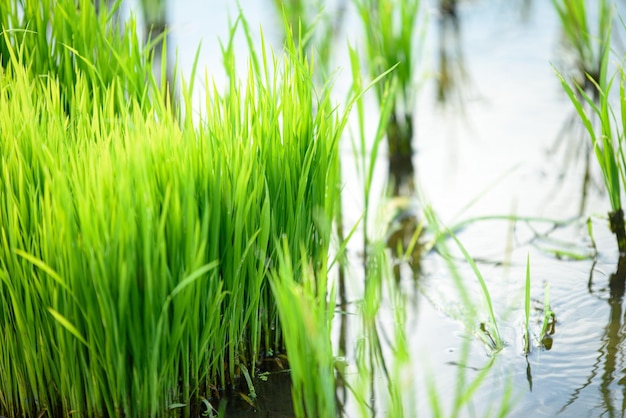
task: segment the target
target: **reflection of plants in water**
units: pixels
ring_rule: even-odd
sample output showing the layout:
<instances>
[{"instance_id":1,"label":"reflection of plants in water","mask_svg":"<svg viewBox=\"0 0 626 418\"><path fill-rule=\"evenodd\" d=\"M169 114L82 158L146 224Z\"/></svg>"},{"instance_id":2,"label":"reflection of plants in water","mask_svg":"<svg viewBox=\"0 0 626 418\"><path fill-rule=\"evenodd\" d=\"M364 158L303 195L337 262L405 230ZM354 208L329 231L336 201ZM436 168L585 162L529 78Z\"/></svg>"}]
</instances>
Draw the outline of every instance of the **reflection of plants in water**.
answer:
<instances>
[{"instance_id":1,"label":"reflection of plants in water","mask_svg":"<svg viewBox=\"0 0 626 418\"><path fill-rule=\"evenodd\" d=\"M459 361L450 365L457 367L454 388L447 387L444 392L437 388L436 379L431 377L426 383L428 396L428 402L432 411L432 416L440 417L445 416L455 417L462 416L477 416L473 404L473 396L489 375L496 361L496 357L491 357L482 368L471 367L467 363L470 356L471 338L465 338L461 347ZM511 379L503 384L502 391L495 401L490 404L481 404L483 416L505 417L509 414L514 404L514 389ZM472 379L468 379L468 369L476 374ZM445 403L450 404L451 411L445 414Z\"/></svg>"},{"instance_id":2,"label":"reflection of plants in water","mask_svg":"<svg viewBox=\"0 0 626 418\"><path fill-rule=\"evenodd\" d=\"M620 352L624 341L625 335L622 329L622 305L624 293L624 284L626 280L626 258L622 255L619 259L616 272L612 274L610 278L611 288L608 302L610 306L610 317L608 322L603 340L603 344L599 350L604 356L604 368L601 380L600 389L605 408L612 415L620 411L624 412L624 404L626 401L626 382L623 378L622 370L620 370L620 377L616 376L620 359ZM618 407L613 404L615 397L613 394L613 388L617 379L617 384L621 389L621 393L624 403ZM619 282L619 286L614 285Z\"/></svg>"},{"instance_id":3,"label":"reflection of plants in water","mask_svg":"<svg viewBox=\"0 0 626 418\"><path fill-rule=\"evenodd\" d=\"M394 197L385 203L381 222L385 227L385 241L393 257L400 260L409 262L414 268L418 268L423 246L418 242L424 228L424 221L419 222L418 217L420 216L419 207L412 198L404 197Z\"/></svg>"},{"instance_id":4,"label":"reflection of plants in water","mask_svg":"<svg viewBox=\"0 0 626 418\"><path fill-rule=\"evenodd\" d=\"M416 383L414 375L416 366L428 370L430 365L411 356L406 325L408 295L403 292L398 283L392 276L390 261L385 243L381 241L371 242L365 273L366 277L365 290L360 304L357 334L362 335L356 342L355 352L356 376L348 374L342 377L354 399L358 416L367 417L382 415L384 410L387 416L416 416ZM444 410L449 409L449 416L457 416L473 410L473 396L491 372L496 358L492 355L481 368L469 367L472 338L462 338L460 355L456 361L450 364L457 369L454 386L443 391L438 390L438 379L428 374L425 382L427 399L422 401L434 416L442 416ZM491 405L481 405L481 408L498 416L505 416L512 406L513 382L508 380L503 387L502 396ZM385 327L381 320L384 316L383 306L393 312L393 327ZM393 338L388 337L389 331L393 331Z\"/></svg>"},{"instance_id":5,"label":"reflection of plants in water","mask_svg":"<svg viewBox=\"0 0 626 418\"><path fill-rule=\"evenodd\" d=\"M609 290L608 304L610 308L609 319L605 329L600 348L598 350L599 355L590 375L584 385L576 389L569 398L568 402L563 405L560 412L566 411L579 397L581 392L592 385L594 379L600 374L599 390L601 394L602 408L610 417L617 416L624 416L626 401L626 381L623 377L623 365L619 364L623 361L622 350L626 335L623 331L624 318L623 313L623 299L625 290L623 285L626 281L626 258L622 255L618 260L616 271L610 277L609 282L623 284L619 286L612 285ZM614 403L616 399L616 389L620 390L623 403L617 407ZM593 275L594 263L590 276L590 282ZM590 284L589 292L593 294Z\"/></svg>"}]
</instances>

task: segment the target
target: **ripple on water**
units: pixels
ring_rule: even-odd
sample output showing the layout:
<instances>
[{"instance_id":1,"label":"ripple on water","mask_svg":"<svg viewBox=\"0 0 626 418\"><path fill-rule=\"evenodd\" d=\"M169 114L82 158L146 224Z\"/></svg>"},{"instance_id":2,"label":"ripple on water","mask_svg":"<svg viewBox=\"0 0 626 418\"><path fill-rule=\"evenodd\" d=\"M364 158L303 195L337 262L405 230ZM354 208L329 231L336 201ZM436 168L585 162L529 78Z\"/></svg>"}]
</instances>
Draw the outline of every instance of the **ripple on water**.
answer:
<instances>
[{"instance_id":1,"label":"ripple on water","mask_svg":"<svg viewBox=\"0 0 626 418\"><path fill-rule=\"evenodd\" d=\"M556 331L553 337L553 345L550 351L536 349L528 357L528 363L524 357L514 372L515 388L523 388L520 402L515 409L514 416L526 416L531 408L534 416L598 416L612 408L618 394L620 408L624 386L619 383L626 365L623 354L624 327L619 322L623 321L621 307L610 307L605 294L596 290L590 292L588 286L590 263L572 263L568 265L559 264L559 269L551 279L551 303L557 319ZM600 282L608 280L608 274L597 274L598 286L605 286ZM611 326L612 317L620 320ZM529 384L532 380L532 392Z\"/></svg>"}]
</instances>

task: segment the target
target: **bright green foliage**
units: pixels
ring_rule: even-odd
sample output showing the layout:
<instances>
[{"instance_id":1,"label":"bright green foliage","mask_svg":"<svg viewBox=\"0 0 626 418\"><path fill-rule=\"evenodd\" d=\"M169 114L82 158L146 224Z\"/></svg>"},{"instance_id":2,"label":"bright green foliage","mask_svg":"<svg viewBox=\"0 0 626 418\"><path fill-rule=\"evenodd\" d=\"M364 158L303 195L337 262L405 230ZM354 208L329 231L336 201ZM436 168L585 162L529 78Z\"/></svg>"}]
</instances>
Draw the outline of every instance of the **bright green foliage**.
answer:
<instances>
[{"instance_id":1,"label":"bright green foliage","mask_svg":"<svg viewBox=\"0 0 626 418\"><path fill-rule=\"evenodd\" d=\"M195 126L191 119L190 88L183 93L186 120L176 120L149 73L142 74L141 88L153 87L150 101L136 91L134 74L125 71L102 83L109 69L87 58L67 72L52 65L53 58L34 54L43 43L32 47L29 35L2 45L11 54L0 74L0 323L0 415L37 415L41 412L60 417L71 412L84 416L163 416L168 408L197 407L211 384L232 385L242 369L252 370L259 353L281 348L281 328L267 277L277 264L275 240L287 235L293 255L302 249L316 269L326 261L337 191L337 143L345 121L337 118L327 94L314 92L309 60L293 48L280 58L264 57L261 72L251 69L246 82L232 81L225 95L216 90L206 95L206 112ZM123 45L112 39L104 51L93 45L94 52L119 57ZM99 18L95 31L107 31L105 18ZM141 68L143 60L135 55L135 65L123 68ZM69 43L62 51L80 48ZM302 273L294 268L295 279Z\"/></svg>"},{"instance_id":2,"label":"bright green foliage","mask_svg":"<svg viewBox=\"0 0 626 418\"><path fill-rule=\"evenodd\" d=\"M335 295L333 289L328 293L327 284L328 278L325 264L317 273L313 271L312 266L308 265L305 252L300 263L304 266L301 283L296 281L292 262L285 243L284 249L279 251L280 268L270 281L276 300L285 337L285 344L287 349L291 374L294 410L297 417L337 417L336 407L334 359L331 341L331 327L334 314L334 305Z\"/></svg>"},{"instance_id":3,"label":"bright green foliage","mask_svg":"<svg viewBox=\"0 0 626 418\"><path fill-rule=\"evenodd\" d=\"M626 100L624 92L624 85L626 78L623 67L619 68L618 73L610 78L608 74L609 52L610 44L607 44L602 57L599 74L597 80L590 75L586 75L594 91L588 92L578 84L571 85L558 71L557 74L565 91L573 104L591 140L597 161L602 171L605 186L610 200L611 208L609 219L612 232L616 234L619 249L622 254L626 254L626 234L621 196L623 188L626 187L625 175L626 163L624 155L624 136L626 132ZM619 76L619 114L616 115L611 99L612 86L616 76ZM607 41L611 37L607 34Z\"/></svg>"},{"instance_id":4,"label":"bright green foliage","mask_svg":"<svg viewBox=\"0 0 626 418\"><path fill-rule=\"evenodd\" d=\"M531 284L530 267L530 259L528 254L527 259L525 282L524 315L524 351L526 354L530 353L531 346L530 339L530 328L529 324L530 316L530 288Z\"/></svg>"},{"instance_id":5,"label":"bright green foliage","mask_svg":"<svg viewBox=\"0 0 626 418\"><path fill-rule=\"evenodd\" d=\"M274 6L282 15L285 21L285 27L291 30L292 33L297 33L301 25L302 27L302 32L307 34L309 27L309 22L307 22L306 17L310 16L308 5L306 1L302 0L273 0ZM316 1L316 2L319 7L319 1Z\"/></svg>"},{"instance_id":6,"label":"bright green foliage","mask_svg":"<svg viewBox=\"0 0 626 418\"><path fill-rule=\"evenodd\" d=\"M410 156L413 152L412 146L413 126L414 85L416 57L419 53L416 32L416 28L421 28L420 9L420 0L354 0L364 28L367 63L369 73L372 80L395 66L392 77L397 81L398 88L393 98L391 110L388 119L384 120L385 124L389 155L393 158L399 156ZM381 107L385 106L387 92L383 84L378 84L376 90L378 101Z\"/></svg>"},{"instance_id":7,"label":"bright green foliage","mask_svg":"<svg viewBox=\"0 0 626 418\"><path fill-rule=\"evenodd\" d=\"M416 48L416 31L420 9L420 0L354 0L365 29L367 59L370 75L374 78L393 67L398 65L394 72L398 80L401 96L400 102L404 107L405 113L411 113L413 99L412 94L412 87L416 63L415 58L418 52ZM384 94L383 84L379 84L377 91L380 103Z\"/></svg>"},{"instance_id":8,"label":"bright green foliage","mask_svg":"<svg viewBox=\"0 0 626 418\"><path fill-rule=\"evenodd\" d=\"M51 77L58 81L65 110L70 111L72 106L68 101L75 97L91 102L93 96L98 103L104 101L105 92L114 82L125 97L131 97L141 105L139 109L147 109L146 103L150 101L151 50L143 51L137 37L134 21L126 22L123 29L114 17L121 3L117 0L109 10L104 8L99 15L91 0L45 0L41 1L19 0L0 0L0 62L3 69L11 64L11 55L20 54L28 64L29 73L34 77ZM73 92L81 76L93 95L82 96ZM118 102L114 100L113 105L118 106ZM91 107L94 103L84 104Z\"/></svg>"}]
</instances>

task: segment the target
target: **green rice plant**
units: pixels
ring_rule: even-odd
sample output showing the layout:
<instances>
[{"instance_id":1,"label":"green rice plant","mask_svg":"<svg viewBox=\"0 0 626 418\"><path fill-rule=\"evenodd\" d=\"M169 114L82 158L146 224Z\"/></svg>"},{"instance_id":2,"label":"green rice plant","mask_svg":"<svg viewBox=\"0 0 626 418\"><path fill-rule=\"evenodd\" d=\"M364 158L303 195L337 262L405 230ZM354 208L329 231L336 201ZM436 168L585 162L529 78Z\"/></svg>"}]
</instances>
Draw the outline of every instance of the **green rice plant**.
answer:
<instances>
[{"instance_id":1,"label":"green rice plant","mask_svg":"<svg viewBox=\"0 0 626 418\"><path fill-rule=\"evenodd\" d=\"M541 346L548 350L552 349L552 336L555 331L556 320L556 316L555 312L551 309L550 300L550 289L549 284L547 281L544 286L544 298L543 315L542 324L541 328L540 335Z\"/></svg>"},{"instance_id":2,"label":"green rice plant","mask_svg":"<svg viewBox=\"0 0 626 418\"><path fill-rule=\"evenodd\" d=\"M297 43L301 41L306 52L314 52L318 63L317 67L318 75L323 83L327 81L331 71L331 56L336 37L343 23L346 8L344 4L339 4L336 13L332 14L325 10L325 2L321 0L310 1L296 0L274 0L273 3L278 13L282 17L283 25L285 29L285 36ZM344 3L348 0L341 0Z\"/></svg>"},{"instance_id":3,"label":"green rice plant","mask_svg":"<svg viewBox=\"0 0 626 418\"><path fill-rule=\"evenodd\" d=\"M558 76L564 89L571 101L586 130L590 137L596 159L602 171L605 186L610 200L611 210L608 215L611 230L616 236L618 247L620 254L626 254L626 232L621 197L622 190L626 185L624 172L625 164L623 148L624 134L626 130L626 95L623 90L626 77L622 66L618 69L619 79L619 100L620 114L616 115L610 100L610 94L615 79L615 75L609 79L608 70L609 51L608 46L603 55L598 81L588 77L595 89L595 93L588 93L578 85L572 85L557 71ZM593 96L598 96L597 103Z\"/></svg>"},{"instance_id":4,"label":"green rice plant","mask_svg":"<svg viewBox=\"0 0 626 418\"><path fill-rule=\"evenodd\" d=\"M335 296L334 289L328 289L328 278L326 268L323 262L320 271L314 272L306 257L306 253L302 250L302 278L296 279L292 262L288 252L288 246L285 238L283 248L278 250L279 266L270 279L270 284L275 297L284 334L285 343L288 355L292 385L292 392L295 415L299 417L337 416L335 393L335 361L331 341L331 327L334 314L334 306Z\"/></svg>"},{"instance_id":5,"label":"green rice plant","mask_svg":"<svg viewBox=\"0 0 626 418\"><path fill-rule=\"evenodd\" d=\"M394 94L397 87L397 82L395 78L385 81L384 93L381 99L381 108L376 131L371 141L372 146L368 147L368 135L365 122L366 118L363 97L364 93L373 86L377 86L392 71L394 67L380 74L369 85L365 86L361 74L361 69L358 51L349 47L353 83L350 94L356 107L358 135L356 140L352 136L352 147L357 163L357 171L363 180L363 199L364 203L363 224L363 234L364 240L363 245L364 255L368 252L369 229L370 199L374 173L380 146L384 137L388 119L393 109Z\"/></svg>"},{"instance_id":6,"label":"green rice plant","mask_svg":"<svg viewBox=\"0 0 626 418\"><path fill-rule=\"evenodd\" d=\"M530 337L530 327L529 323L530 317L530 289L531 285L530 274L530 258L528 254L527 260L525 285L524 312L524 351L526 354L530 353L531 348Z\"/></svg>"},{"instance_id":7,"label":"green rice plant","mask_svg":"<svg viewBox=\"0 0 626 418\"><path fill-rule=\"evenodd\" d=\"M281 15L285 25L285 28L296 34L300 31L304 34L309 34L311 27L310 17L313 13L317 14L322 6L321 1L317 0L313 2L309 2L302 0L273 0L273 3L276 9ZM315 9L315 13L311 11Z\"/></svg>"},{"instance_id":8,"label":"green rice plant","mask_svg":"<svg viewBox=\"0 0 626 418\"><path fill-rule=\"evenodd\" d=\"M388 381L389 402L387 415L392 417L411 416L417 416L417 412L414 395L415 391L415 381L411 370L412 364L411 350L407 336L406 315L407 311L406 296L400 289L397 280L387 280L388 292L394 315L394 325L393 344L391 348L391 360L390 373Z\"/></svg>"},{"instance_id":9,"label":"green rice plant","mask_svg":"<svg viewBox=\"0 0 626 418\"><path fill-rule=\"evenodd\" d=\"M364 27L367 64L371 79L396 66L392 77L397 79L398 89L386 126L386 132L390 156L412 154L412 144L413 130L412 123L414 100L414 80L418 41L416 30L422 28L420 17L421 4L420 0L353 0ZM376 90L378 100L381 107L386 93L383 85L379 84Z\"/></svg>"},{"instance_id":10,"label":"green rice plant","mask_svg":"<svg viewBox=\"0 0 626 418\"><path fill-rule=\"evenodd\" d=\"M28 48L5 43L11 59L0 73L0 259L0 328L4 336L0 351L0 414L12 416L61 415L160 416L172 411L188 416L204 406L214 387L230 387L254 375L256 359L282 348L282 331L268 277L278 262L276 240L283 236L317 268L326 262L336 198L337 146L345 122L331 106L328 89L319 95L314 89L310 61L296 48L279 57L264 55L259 72L251 65L246 83L233 80L223 95L215 88L206 95L206 111L195 126L192 121L191 85L184 87L185 120L179 121L169 110L150 73L145 76L154 90L150 101L127 94L124 80L102 85L94 62L77 70L71 90L54 70L45 77L33 73ZM294 267L295 278L302 274Z\"/></svg>"},{"instance_id":11,"label":"green rice plant","mask_svg":"<svg viewBox=\"0 0 626 418\"><path fill-rule=\"evenodd\" d=\"M589 20L588 0L552 0L552 4L557 12L562 25L563 31L566 39L574 50L577 69L579 73L576 82L586 88L593 89L592 81L598 82L601 70L603 57L609 48L611 28L612 8L608 0L600 0L596 2L598 9L597 35L592 33L592 25Z\"/></svg>"},{"instance_id":12,"label":"green rice plant","mask_svg":"<svg viewBox=\"0 0 626 418\"><path fill-rule=\"evenodd\" d=\"M121 2L117 1L103 13L98 13L90 0L46 0L39 2L24 0L1 0L0 5L0 59L3 69L12 64L12 53L20 53L28 62L28 69L33 76L52 77L58 80L66 110L71 109L68 99L75 97L73 91L82 73L87 75L86 81L95 95L104 94L107 88L114 84L118 86L124 94L142 103L151 101L153 84L149 82L152 52L150 48L144 50L138 40L134 21L127 22L122 29L118 20L114 18ZM85 100L91 99L88 95Z\"/></svg>"},{"instance_id":13,"label":"green rice plant","mask_svg":"<svg viewBox=\"0 0 626 418\"><path fill-rule=\"evenodd\" d=\"M355 343L354 359L356 368L355 375L344 375L344 369L338 369L342 382L349 389L355 403L353 412L359 416L366 417L374 416L383 411L389 416L415 416L414 381L406 325L406 298L393 276L391 259L387 253L386 244L382 238L371 242L365 268L366 279L364 293L359 302L357 329L356 333L360 336ZM385 314L380 309L387 304L393 313L394 325L390 327L393 332L393 338L389 337L381 321Z\"/></svg>"},{"instance_id":14,"label":"green rice plant","mask_svg":"<svg viewBox=\"0 0 626 418\"><path fill-rule=\"evenodd\" d=\"M588 0L552 0L553 5L559 17L561 23L565 47L564 63L567 67L567 75L575 85L581 86L583 90L592 95L594 101L598 101L598 92L594 85L599 82L603 58L610 48L611 39L613 7L610 0L600 0L592 2ZM579 130L585 131L580 125L575 123L577 117L574 112L566 122L555 145L555 150L562 144L564 151L564 173L576 161L581 157L584 165L582 176L582 190L579 209L579 215L583 215L587 201L588 189L593 179L591 170L593 165L592 147L588 143L581 146L572 146L571 139L580 139L582 135ZM592 4L597 5L597 22L593 18Z\"/></svg>"}]
</instances>

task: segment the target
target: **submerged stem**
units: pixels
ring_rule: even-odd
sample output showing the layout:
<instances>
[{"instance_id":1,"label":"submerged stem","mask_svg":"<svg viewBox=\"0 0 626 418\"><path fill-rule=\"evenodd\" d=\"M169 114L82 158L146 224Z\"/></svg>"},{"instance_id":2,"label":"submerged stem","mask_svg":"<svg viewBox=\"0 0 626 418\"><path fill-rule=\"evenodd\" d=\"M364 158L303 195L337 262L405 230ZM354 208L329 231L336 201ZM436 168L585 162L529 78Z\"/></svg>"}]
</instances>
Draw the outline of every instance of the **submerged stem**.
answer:
<instances>
[{"instance_id":1,"label":"submerged stem","mask_svg":"<svg viewBox=\"0 0 626 418\"><path fill-rule=\"evenodd\" d=\"M609 216L610 228L612 232L616 235L620 257L626 253L626 227L624 221L624 213L622 208L617 208L619 209L609 212Z\"/></svg>"}]
</instances>

